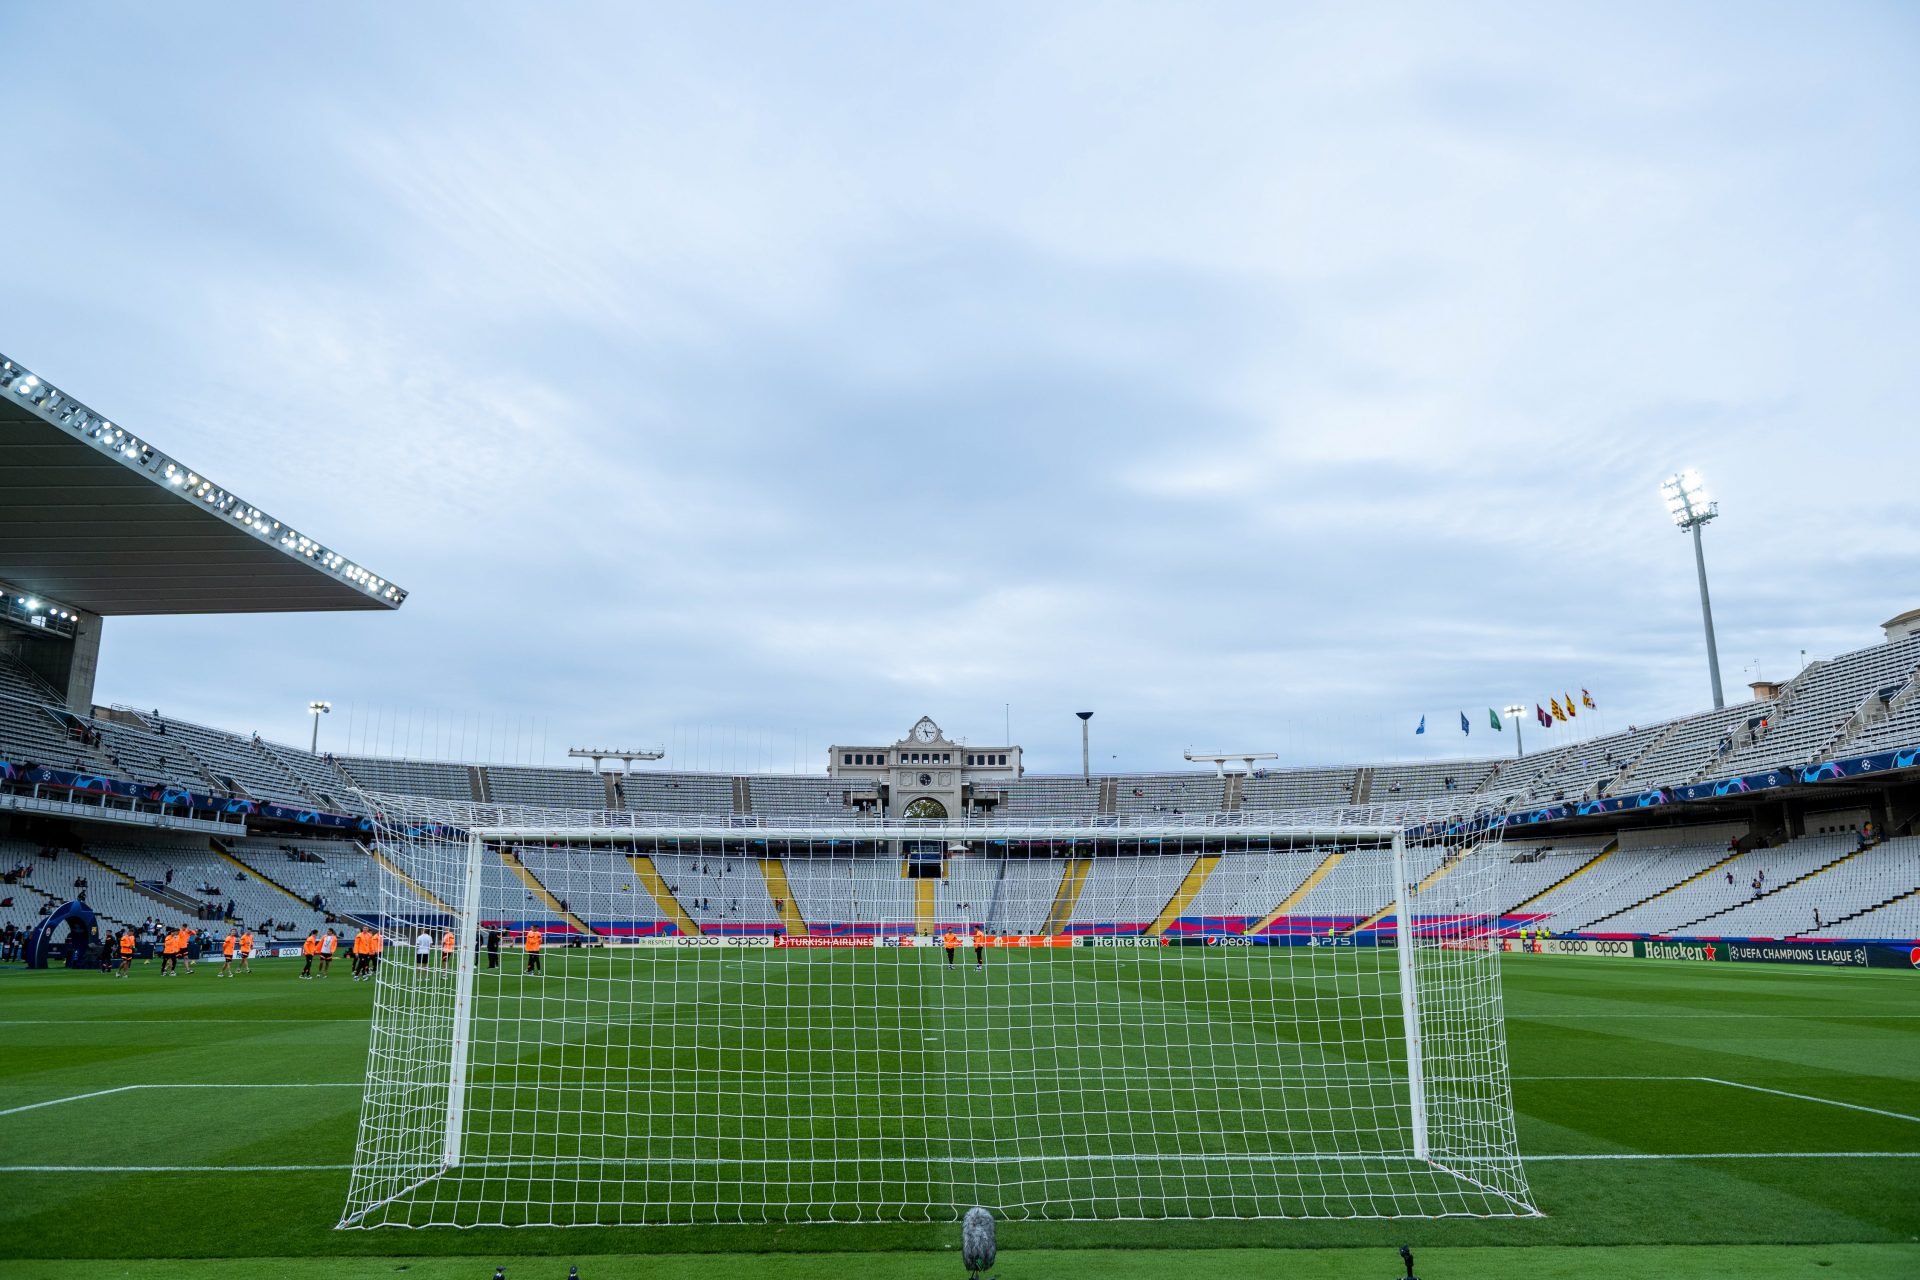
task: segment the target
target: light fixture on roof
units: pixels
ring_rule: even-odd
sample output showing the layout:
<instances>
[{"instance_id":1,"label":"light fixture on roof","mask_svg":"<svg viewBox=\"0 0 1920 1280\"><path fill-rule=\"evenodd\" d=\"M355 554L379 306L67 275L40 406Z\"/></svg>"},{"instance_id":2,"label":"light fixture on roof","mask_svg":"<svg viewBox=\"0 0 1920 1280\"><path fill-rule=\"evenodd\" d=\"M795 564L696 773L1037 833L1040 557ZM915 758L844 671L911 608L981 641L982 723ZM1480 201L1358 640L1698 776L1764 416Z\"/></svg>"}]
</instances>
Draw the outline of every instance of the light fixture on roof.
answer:
<instances>
[{"instance_id":1,"label":"light fixture on roof","mask_svg":"<svg viewBox=\"0 0 1920 1280\"><path fill-rule=\"evenodd\" d=\"M1508 720L1513 724L1516 737L1516 759L1521 758L1524 754L1522 735L1522 722L1527 710L1524 706L1516 704L1504 707L1504 713Z\"/></svg>"},{"instance_id":2,"label":"light fixture on roof","mask_svg":"<svg viewBox=\"0 0 1920 1280\"><path fill-rule=\"evenodd\" d=\"M309 702L308 711L313 717L313 727L310 748L310 754L317 754L317 733L321 715L330 713L332 704L328 701L315 700Z\"/></svg>"},{"instance_id":3,"label":"light fixture on roof","mask_svg":"<svg viewBox=\"0 0 1920 1280\"><path fill-rule=\"evenodd\" d=\"M1692 534L1694 547L1714 709L1724 708L1724 702L1704 559L1701 529L1718 515L1717 503L1710 498L1698 470L1687 468L1662 483L1662 494L1676 528Z\"/></svg>"}]
</instances>

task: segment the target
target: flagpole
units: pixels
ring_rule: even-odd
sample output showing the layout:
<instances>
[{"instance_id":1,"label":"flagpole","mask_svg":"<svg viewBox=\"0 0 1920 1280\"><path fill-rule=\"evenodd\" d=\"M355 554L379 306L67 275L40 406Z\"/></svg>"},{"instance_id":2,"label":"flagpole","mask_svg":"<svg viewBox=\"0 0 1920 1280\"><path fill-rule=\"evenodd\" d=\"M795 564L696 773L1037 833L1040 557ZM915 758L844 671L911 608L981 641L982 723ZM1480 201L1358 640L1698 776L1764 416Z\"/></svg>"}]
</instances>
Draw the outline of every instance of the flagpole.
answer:
<instances>
[{"instance_id":1,"label":"flagpole","mask_svg":"<svg viewBox=\"0 0 1920 1280\"><path fill-rule=\"evenodd\" d=\"M1525 712L1525 708L1517 705L1510 705L1505 710L1515 729L1516 737L1516 759L1523 759L1524 753L1521 722Z\"/></svg>"}]
</instances>

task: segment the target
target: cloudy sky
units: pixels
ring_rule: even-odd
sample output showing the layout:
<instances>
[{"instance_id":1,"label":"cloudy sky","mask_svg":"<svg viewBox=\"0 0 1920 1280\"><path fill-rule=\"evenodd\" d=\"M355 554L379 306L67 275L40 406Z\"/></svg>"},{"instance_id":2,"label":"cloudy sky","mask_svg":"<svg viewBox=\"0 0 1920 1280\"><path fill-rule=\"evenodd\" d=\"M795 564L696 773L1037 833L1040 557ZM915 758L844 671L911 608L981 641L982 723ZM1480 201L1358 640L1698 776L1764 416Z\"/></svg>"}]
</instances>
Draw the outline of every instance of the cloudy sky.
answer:
<instances>
[{"instance_id":1,"label":"cloudy sky","mask_svg":"<svg viewBox=\"0 0 1920 1280\"><path fill-rule=\"evenodd\" d=\"M1078 769L1078 709L1094 709L1095 765L1173 768L1184 748L1274 750L1290 761L1342 761L1488 749L1485 708L1591 688L1611 729L1708 705L1692 557L1656 494L1665 473L1696 464L1726 508L1707 540L1728 687L1877 640L1877 622L1920 603L1920 10L1904 5L732 5L77 5L9 5L0 350L413 592L399 614L113 620L97 695L304 742L309 698L335 702L323 738L336 747L502 760L557 757L569 744L664 745L680 767L819 768L827 742L893 740L923 711L976 744L1014 734L1038 770Z\"/></svg>"}]
</instances>

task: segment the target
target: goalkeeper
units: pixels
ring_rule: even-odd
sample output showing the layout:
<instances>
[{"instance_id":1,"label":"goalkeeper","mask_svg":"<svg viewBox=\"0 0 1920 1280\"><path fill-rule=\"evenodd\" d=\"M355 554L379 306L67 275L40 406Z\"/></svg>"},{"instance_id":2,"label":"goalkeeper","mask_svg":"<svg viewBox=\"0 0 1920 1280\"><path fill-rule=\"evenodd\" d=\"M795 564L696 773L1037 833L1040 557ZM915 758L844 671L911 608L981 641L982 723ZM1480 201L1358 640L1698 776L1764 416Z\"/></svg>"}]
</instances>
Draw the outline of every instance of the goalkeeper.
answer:
<instances>
[{"instance_id":1,"label":"goalkeeper","mask_svg":"<svg viewBox=\"0 0 1920 1280\"><path fill-rule=\"evenodd\" d=\"M959 937L953 929L949 928L942 937L942 944L945 950L946 960L946 965L950 971L954 966L956 951L959 945Z\"/></svg>"},{"instance_id":2,"label":"goalkeeper","mask_svg":"<svg viewBox=\"0 0 1920 1280\"><path fill-rule=\"evenodd\" d=\"M972 935L972 943L976 960L976 972L984 972L984 951L988 941L987 935L981 927L975 926Z\"/></svg>"}]
</instances>

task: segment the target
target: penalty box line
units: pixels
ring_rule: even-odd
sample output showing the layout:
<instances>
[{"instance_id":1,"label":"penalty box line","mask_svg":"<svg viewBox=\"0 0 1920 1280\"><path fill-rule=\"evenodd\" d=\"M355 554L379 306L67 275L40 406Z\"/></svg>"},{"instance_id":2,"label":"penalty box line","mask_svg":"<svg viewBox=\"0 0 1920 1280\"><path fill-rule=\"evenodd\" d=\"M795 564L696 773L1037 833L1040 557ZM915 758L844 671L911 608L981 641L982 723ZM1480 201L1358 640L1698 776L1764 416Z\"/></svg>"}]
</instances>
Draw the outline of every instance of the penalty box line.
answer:
<instances>
[{"instance_id":1,"label":"penalty box line","mask_svg":"<svg viewBox=\"0 0 1920 1280\"><path fill-rule=\"evenodd\" d=\"M1510 1078L1516 1081L1606 1081L1611 1080L1645 1082L1701 1082L1826 1105L1920 1124L1920 1116L1866 1106L1813 1095L1783 1090L1713 1077L1692 1075L1517 1075Z\"/></svg>"},{"instance_id":2,"label":"penalty box line","mask_svg":"<svg viewBox=\"0 0 1920 1280\"><path fill-rule=\"evenodd\" d=\"M274 1082L270 1083L139 1083L47 1100L0 1110L1 1117L72 1102L87 1100L140 1090L217 1089L232 1090L255 1089L291 1089L364 1088L364 1082Z\"/></svg>"}]
</instances>

